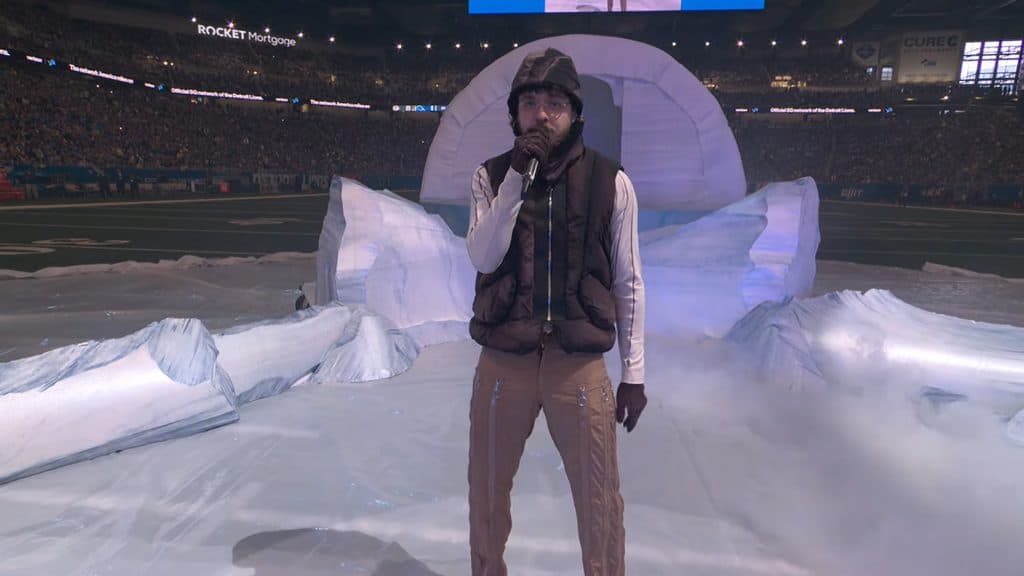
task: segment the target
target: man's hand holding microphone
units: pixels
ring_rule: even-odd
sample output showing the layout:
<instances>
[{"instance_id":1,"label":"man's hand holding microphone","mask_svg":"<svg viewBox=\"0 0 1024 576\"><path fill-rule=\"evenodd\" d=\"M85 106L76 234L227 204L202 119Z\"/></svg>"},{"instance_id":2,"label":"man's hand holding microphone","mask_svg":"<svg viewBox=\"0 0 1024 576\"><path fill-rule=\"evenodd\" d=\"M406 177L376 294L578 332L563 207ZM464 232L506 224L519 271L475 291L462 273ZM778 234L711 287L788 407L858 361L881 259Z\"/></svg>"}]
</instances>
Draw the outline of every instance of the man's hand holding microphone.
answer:
<instances>
[{"instance_id":1,"label":"man's hand holding microphone","mask_svg":"<svg viewBox=\"0 0 1024 576\"><path fill-rule=\"evenodd\" d=\"M511 162L511 166L515 171L524 176L522 194L524 198L536 175L538 167L545 164L552 145L549 133L542 129L533 129L519 136L515 140Z\"/></svg>"}]
</instances>

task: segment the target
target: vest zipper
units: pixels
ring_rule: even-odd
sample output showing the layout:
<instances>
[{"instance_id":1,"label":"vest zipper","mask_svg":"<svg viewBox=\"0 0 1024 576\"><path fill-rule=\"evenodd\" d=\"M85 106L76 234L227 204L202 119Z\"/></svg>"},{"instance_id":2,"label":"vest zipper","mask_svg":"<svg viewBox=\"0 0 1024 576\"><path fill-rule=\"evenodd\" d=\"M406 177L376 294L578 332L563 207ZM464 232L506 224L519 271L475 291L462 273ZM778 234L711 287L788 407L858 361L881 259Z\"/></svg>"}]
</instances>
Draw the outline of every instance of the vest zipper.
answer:
<instances>
[{"instance_id":1,"label":"vest zipper","mask_svg":"<svg viewBox=\"0 0 1024 576\"><path fill-rule=\"evenodd\" d=\"M553 230L553 186L548 186L548 212L547 259L547 309L546 320L550 323L552 319L551 313L552 303L552 270L553 250L552 246Z\"/></svg>"}]
</instances>

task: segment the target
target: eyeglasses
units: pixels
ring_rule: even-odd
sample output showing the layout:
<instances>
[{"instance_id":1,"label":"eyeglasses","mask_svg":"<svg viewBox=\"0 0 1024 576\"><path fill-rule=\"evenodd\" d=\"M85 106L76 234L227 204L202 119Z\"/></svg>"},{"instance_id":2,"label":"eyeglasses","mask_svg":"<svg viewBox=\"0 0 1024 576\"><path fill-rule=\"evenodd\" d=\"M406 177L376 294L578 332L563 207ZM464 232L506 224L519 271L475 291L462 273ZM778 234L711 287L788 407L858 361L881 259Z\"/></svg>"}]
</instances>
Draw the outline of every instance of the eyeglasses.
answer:
<instances>
[{"instance_id":1,"label":"eyeglasses","mask_svg":"<svg viewBox=\"0 0 1024 576\"><path fill-rule=\"evenodd\" d=\"M534 113L541 107L547 115L553 119L558 118L569 111L570 103L566 100L546 100L542 101L532 98L522 98L518 104L519 110L525 112Z\"/></svg>"}]
</instances>

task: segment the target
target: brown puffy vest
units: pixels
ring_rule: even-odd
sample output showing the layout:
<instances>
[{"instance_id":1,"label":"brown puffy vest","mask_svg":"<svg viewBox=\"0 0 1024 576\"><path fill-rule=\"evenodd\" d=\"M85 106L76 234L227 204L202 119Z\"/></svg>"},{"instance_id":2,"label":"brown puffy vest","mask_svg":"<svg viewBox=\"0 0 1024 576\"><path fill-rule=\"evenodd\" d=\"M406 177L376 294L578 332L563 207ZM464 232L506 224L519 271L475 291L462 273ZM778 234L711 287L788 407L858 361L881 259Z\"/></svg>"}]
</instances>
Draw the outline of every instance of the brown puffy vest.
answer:
<instances>
[{"instance_id":1,"label":"brown puffy vest","mask_svg":"<svg viewBox=\"0 0 1024 576\"><path fill-rule=\"evenodd\" d=\"M615 309L612 295L611 246L611 222L615 193L615 178L620 166L590 149L585 149L583 154L557 183L535 182L518 215L509 249L499 267L491 274L478 273L470 332L474 340L483 346L523 355L537 349L550 309L551 325L559 343L566 352L601 353L611 350L615 341ZM493 191L497 191L510 165L510 151L484 162ZM548 277L548 194L552 199L550 300Z\"/></svg>"}]
</instances>

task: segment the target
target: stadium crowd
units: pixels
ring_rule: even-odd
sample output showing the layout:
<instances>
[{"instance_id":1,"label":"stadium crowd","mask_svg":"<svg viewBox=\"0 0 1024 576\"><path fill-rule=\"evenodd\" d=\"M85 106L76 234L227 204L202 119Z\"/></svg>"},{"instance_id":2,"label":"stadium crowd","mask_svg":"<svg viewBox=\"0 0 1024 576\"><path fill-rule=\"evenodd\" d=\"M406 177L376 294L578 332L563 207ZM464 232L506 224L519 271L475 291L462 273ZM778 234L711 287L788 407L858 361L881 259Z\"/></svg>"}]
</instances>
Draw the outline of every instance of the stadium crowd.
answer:
<instances>
[{"instance_id":1,"label":"stadium crowd","mask_svg":"<svg viewBox=\"0 0 1024 576\"><path fill-rule=\"evenodd\" d=\"M955 185L1024 184L1024 144L1018 136L1024 129L1024 119L1012 111L977 109L960 114L886 118L882 117L833 117L827 120L800 122L787 122L734 118L731 124L735 133L749 181L760 183L812 176L819 182L845 184L880 184Z\"/></svg>"},{"instance_id":2,"label":"stadium crowd","mask_svg":"<svg viewBox=\"0 0 1024 576\"><path fill-rule=\"evenodd\" d=\"M420 176L439 116L391 113L390 104L445 104L498 54L466 49L466 58L438 58L423 50L359 56L330 50L289 49L138 30L75 21L16 5L0 13L0 45L171 85L289 97L296 96L373 103L381 112L347 112L277 104L244 104L178 96L88 79L71 73L0 62L0 165L215 169ZM731 122L752 184L809 175L825 183L951 185L1024 184L1024 121L1018 113L973 104L977 92L946 86L881 88L867 83L865 73L835 56L792 61L717 57L686 64L712 88ZM905 102L908 98L937 100L944 97L968 110L963 114L862 115L774 119L766 114L736 114L736 108L757 106L880 107ZM771 79L781 73L800 80L806 88L770 89Z\"/></svg>"},{"instance_id":3,"label":"stadium crowd","mask_svg":"<svg viewBox=\"0 0 1024 576\"><path fill-rule=\"evenodd\" d=\"M253 171L298 171L314 173L379 174L409 174L421 171L437 120L399 116L378 120L365 113L339 113L315 108L304 111L285 105L243 105L212 100L177 97L152 91L117 87L49 74L2 68L4 95L0 100L0 164L153 168L214 168Z\"/></svg>"}]
</instances>

